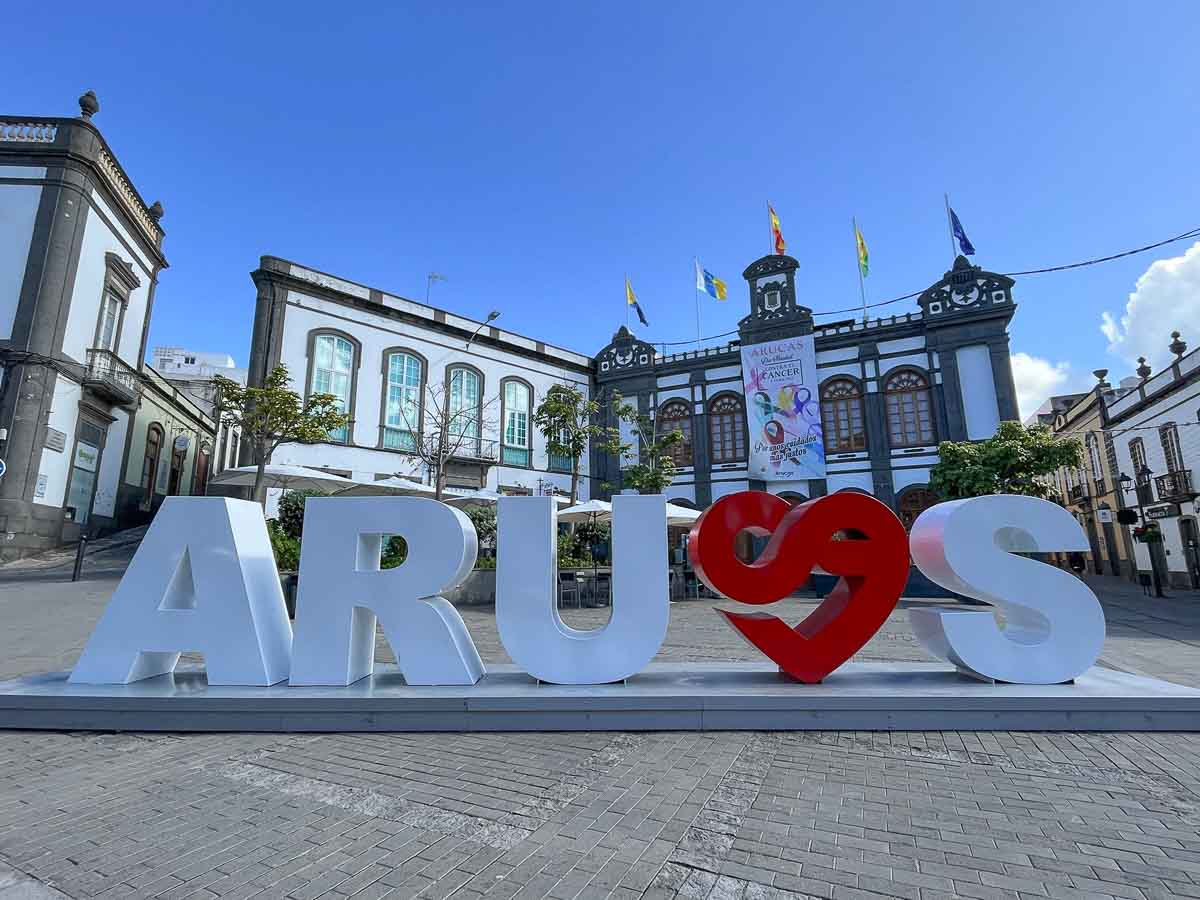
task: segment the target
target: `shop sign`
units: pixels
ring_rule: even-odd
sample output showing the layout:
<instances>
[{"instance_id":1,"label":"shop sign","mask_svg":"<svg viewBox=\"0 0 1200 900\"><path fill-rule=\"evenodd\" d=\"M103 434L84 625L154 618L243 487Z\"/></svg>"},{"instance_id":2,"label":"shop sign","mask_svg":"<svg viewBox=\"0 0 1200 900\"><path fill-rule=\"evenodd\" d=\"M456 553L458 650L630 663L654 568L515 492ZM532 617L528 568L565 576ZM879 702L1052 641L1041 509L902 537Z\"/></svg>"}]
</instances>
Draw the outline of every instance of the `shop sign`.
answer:
<instances>
[{"instance_id":1,"label":"shop sign","mask_svg":"<svg viewBox=\"0 0 1200 900\"><path fill-rule=\"evenodd\" d=\"M1180 515L1180 508L1178 504L1173 503L1160 506L1146 508L1146 516L1150 519L1163 519Z\"/></svg>"},{"instance_id":2,"label":"shop sign","mask_svg":"<svg viewBox=\"0 0 1200 900\"><path fill-rule=\"evenodd\" d=\"M165 501L93 632L69 680L78 684L123 684L172 672L183 650L203 653L210 685L348 685L372 673L377 622L383 628L408 685L473 685L487 674L460 613L442 596L466 580L476 561L477 535L464 513L434 499L408 497L310 498L306 506L294 632L287 615L261 508L253 502L214 497L170 497ZM893 511L867 494L839 493L794 506L769 493L747 491L723 497L701 514L688 537L691 562L703 582L735 604L755 610L717 609L726 623L799 683L819 683L861 649L896 609L913 561L934 583L997 608L923 608L909 613L915 635L927 651L970 673L999 682L1041 684L1068 682L1095 664L1106 635L1103 611L1091 589L1068 572L1019 554L1089 550L1086 534L1063 507L1035 497L996 495L944 502L924 511L907 534ZM610 622L597 630L579 631L562 622L556 604L556 510L552 497L503 497L498 502L496 612L499 637L512 660L540 682L583 685L618 682L643 670L662 646L669 620L666 509L663 496L621 495L613 498L613 595ZM796 625L761 608L789 595L815 572L841 576L816 610ZM745 530L771 537L759 559L747 564L735 552L736 537ZM404 566L380 570L382 540L400 534L409 548Z\"/></svg>"}]
</instances>

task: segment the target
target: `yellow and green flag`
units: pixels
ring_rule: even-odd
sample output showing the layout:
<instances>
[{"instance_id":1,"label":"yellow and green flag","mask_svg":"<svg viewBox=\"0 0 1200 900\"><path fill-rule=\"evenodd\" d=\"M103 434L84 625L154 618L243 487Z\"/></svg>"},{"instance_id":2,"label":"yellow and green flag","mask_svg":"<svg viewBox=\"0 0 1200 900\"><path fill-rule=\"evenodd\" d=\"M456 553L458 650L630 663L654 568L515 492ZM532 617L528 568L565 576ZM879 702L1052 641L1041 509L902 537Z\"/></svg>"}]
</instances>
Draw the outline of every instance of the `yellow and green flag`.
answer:
<instances>
[{"instance_id":1,"label":"yellow and green flag","mask_svg":"<svg viewBox=\"0 0 1200 900\"><path fill-rule=\"evenodd\" d=\"M865 278L869 272L869 253L867 245L861 232L855 224L855 234L856 238L858 262L861 274Z\"/></svg>"}]
</instances>

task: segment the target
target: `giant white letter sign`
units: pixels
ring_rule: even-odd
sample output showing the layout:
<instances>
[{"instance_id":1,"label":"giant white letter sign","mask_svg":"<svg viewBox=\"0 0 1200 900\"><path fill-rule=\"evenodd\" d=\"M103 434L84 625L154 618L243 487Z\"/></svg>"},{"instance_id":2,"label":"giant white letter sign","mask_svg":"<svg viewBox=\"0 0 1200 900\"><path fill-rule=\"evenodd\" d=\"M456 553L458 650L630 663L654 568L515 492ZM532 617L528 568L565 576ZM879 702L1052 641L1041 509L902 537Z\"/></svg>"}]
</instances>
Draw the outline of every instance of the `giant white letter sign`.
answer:
<instances>
[{"instance_id":1,"label":"giant white letter sign","mask_svg":"<svg viewBox=\"0 0 1200 900\"><path fill-rule=\"evenodd\" d=\"M170 497L165 500L98 623L69 679L73 683L98 684L127 683L172 672L183 650L203 653L209 685L270 685L288 678L292 635L262 511L258 503L218 497Z\"/></svg>"},{"instance_id":2,"label":"giant white letter sign","mask_svg":"<svg viewBox=\"0 0 1200 900\"><path fill-rule=\"evenodd\" d=\"M461 512L433 499L401 497L311 498L306 501L295 628L296 634L290 683L294 685L347 685L373 673L377 614L406 681L412 685L475 684L485 669L460 613L438 593L460 585L475 565L478 538L469 519ZM407 544L407 560L395 569L380 570L381 536L399 534Z\"/></svg>"},{"instance_id":3,"label":"giant white letter sign","mask_svg":"<svg viewBox=\"0 0 1200 900\"><path fill-rule=\"evenodd\" d=\"M613 568L611 620L601 628L583 632L565 625L557 612L557 536L555 508L551 497L512 497L499 500L497 560L496 613L500 639L513 660L540 681L562 684L595 684L619 681L637 672L653 658L665 638L669 617L665 499L661 496L618 496L613 498L612 559Z\"/></svg>"},{"instance_id":4,"label":"giant white letter sign","mask_svg":"<svg viewBox=\"0 0 1200 900\"><path fill-rule=\"evenodd\" d=\"M1070 681L1088 669L1100 655L1105 637L1105 614L1092 591L1075 576L1049 565L1012 553L1089 550L1087 538L1076 520L1062 507L1036 497L993 495L941 503L923 512L911 528L910 545L913 558L920 571L943 587L999 606L1006 623L1001 630L992 611L964 609L911 609L909 614L915 635L929 651L965 669L994 680L1017 683L1048 684Z\"/></svg>"}]
</instances>

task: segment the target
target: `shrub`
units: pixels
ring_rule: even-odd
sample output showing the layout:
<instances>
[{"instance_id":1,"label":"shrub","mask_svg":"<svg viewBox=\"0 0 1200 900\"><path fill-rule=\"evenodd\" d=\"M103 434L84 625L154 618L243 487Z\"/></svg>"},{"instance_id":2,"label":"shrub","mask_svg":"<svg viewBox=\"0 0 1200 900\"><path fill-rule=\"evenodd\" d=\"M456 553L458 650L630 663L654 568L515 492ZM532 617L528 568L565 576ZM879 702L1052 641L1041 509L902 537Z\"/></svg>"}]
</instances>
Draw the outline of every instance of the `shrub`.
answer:
<instances>
[{"instance_id":1,"label":"shrub","mask_svg":"<svg viewBox=\"0 0 1200 900\"><path fill-rule=\"evenodd\" d=\"M302 537L304 506L306 499L311 496L324 496L320 491L285 491L279 499L278 510L278 523L286 534L298 540Z\"/></svg>"},{"instance_id":2,"label":"shrub","mask_svg":"<svg viewBox=\"0 0 1200 900\"><path fill-rule=\"evenodd\" d=\"M297 570L299 565L300 545L300 539L287 533L278 520L267 520L267 528L277 568L281 572Z\"/></svg>"}]
</instances>

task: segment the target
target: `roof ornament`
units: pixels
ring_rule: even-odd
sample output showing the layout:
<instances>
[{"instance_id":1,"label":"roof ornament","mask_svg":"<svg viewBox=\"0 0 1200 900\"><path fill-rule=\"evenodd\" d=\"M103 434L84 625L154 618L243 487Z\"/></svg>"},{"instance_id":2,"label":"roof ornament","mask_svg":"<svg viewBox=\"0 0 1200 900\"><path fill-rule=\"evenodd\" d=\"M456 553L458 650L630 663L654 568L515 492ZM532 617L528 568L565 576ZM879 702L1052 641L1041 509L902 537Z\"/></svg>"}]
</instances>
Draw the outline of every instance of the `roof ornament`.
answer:
<instances>
[{"instance_id":1,"label":"roof ornament","mask_svg":"<svg viewBox=\"0 0 1200 900\"><path fill-rule=\"evenodd\" d=\"M89 90L78 98L78 102L81 112L81 118L87 121L91 119L93 115L100 110L100 105L94 90Z\"/></svg>"},{"instance_id":2,"label":"roof ornament","mask_svg":"<svg viewBox=\"0 0 1200 900\"><path fill-rule=\"evenodd\" d=\"M148 209L149 214L157 223L164 216L164 208L160 201L156 200Z\"/></svg>"},{"instance_id":3,"label":"roof ornament","mask_svg":"<svg viewBox=\"0 0 1200 900\"><path fill-rule=\"evenodd\" d=\"M1182 357L1187 348L1187 343L1181 340L1179 331L1173 331L1171 335L1173 340L1168 349L1178 358Z\"/></svg>"},{"instance_id":4,"label":"roof ornament","mask_svg":"<svg viewBox=\"0 0 1200 900\"><path fill-rule=\"evenodd\" d=\"M1151 367L1146 362L1145 357L1138 357L1139 367L1135 370L1137 375L1144 381L1151 375L1152 371Z\"/></svg>"}]
</instances>

